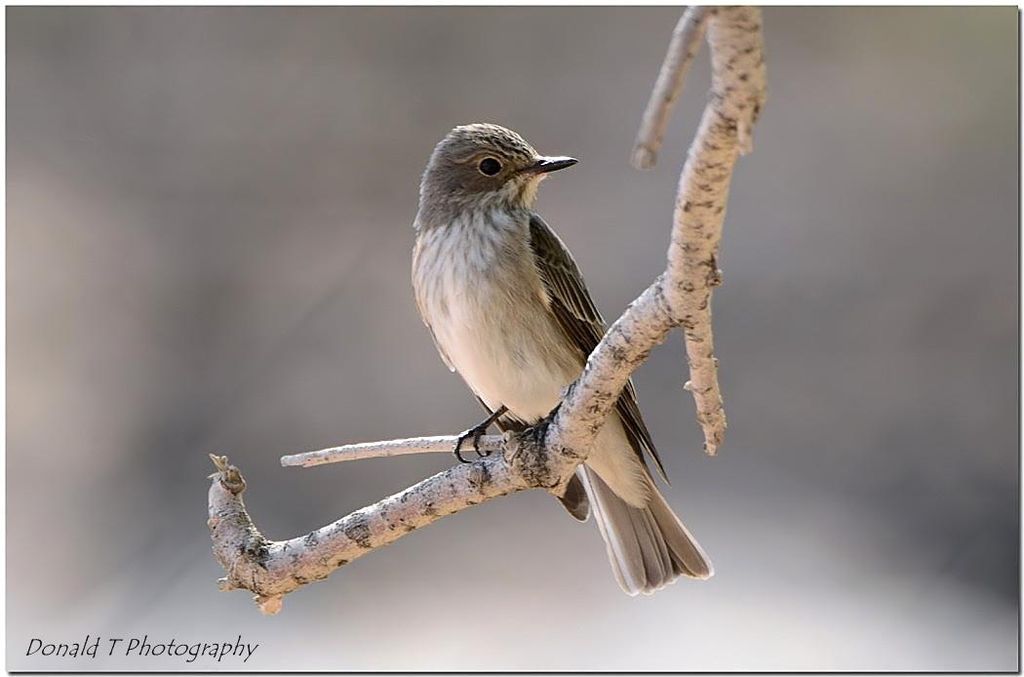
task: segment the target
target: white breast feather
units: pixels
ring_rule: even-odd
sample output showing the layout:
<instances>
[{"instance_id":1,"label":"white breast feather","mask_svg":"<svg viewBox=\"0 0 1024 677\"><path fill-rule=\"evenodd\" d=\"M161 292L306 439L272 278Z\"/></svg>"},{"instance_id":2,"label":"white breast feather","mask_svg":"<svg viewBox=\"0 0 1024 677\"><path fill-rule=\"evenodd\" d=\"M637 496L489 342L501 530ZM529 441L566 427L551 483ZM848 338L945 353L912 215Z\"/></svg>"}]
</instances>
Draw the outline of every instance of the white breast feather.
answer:
<instances>
[{"instance_id":1,"label":"white breast feather","mask_svg":"<svg viewBox=\"0 0 1024 677\"><path fill-rule=\"evenodd\" d=\"M529 251L514 252L517 225L502 215L489 214L489 218L501 228L485 227L468 220L424 233L416 272L419 302L440 349L474 392L493 410L504 404L519 418L530 422L546 415L557 403L563 388L577 376L582 365L564 344L564 339L541 299L542 289L538 279L526 278L537 290L524 289L524 271L509 267L520 256L529 256ZM529 248L524 237L521 245Z\"/></svg>"}]
</instances>

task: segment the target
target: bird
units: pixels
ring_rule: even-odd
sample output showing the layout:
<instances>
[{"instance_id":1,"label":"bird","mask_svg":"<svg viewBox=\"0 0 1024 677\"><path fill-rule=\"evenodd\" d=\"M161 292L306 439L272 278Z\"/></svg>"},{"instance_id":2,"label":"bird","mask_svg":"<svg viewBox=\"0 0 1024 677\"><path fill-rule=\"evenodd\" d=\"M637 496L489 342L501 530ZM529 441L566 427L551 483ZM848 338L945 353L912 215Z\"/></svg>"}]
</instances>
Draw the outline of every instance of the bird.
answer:
<instances>
[{"instance_id":1,"label":"bird","mask_svg":"<svg viewBox=\"0 0 1024 677\"><path fill-rule=\"evenodd\" d=\"M446 366L460 375L489 415L460 436L454 450L461 462L463 441L476 441L493 423L503 430L520 430L543 421L559 405L563 392L580 376L587 358L604 334L605 325L572 255L558 236L534 210L539 185L549 174L578 164L574 157L540 155L521 135L497 124L477 123L454 127L433 149L421 179L412 263L412 282L418 309ZM664 479L664 468L639 409L635 387L630 380L560 500L573 517L582 522L593 512L618 584L629 595L653 593L682 576L704 580L714 575L711 561L659 492L646 459L651 459Z\"/></svg>"}]
</instances>

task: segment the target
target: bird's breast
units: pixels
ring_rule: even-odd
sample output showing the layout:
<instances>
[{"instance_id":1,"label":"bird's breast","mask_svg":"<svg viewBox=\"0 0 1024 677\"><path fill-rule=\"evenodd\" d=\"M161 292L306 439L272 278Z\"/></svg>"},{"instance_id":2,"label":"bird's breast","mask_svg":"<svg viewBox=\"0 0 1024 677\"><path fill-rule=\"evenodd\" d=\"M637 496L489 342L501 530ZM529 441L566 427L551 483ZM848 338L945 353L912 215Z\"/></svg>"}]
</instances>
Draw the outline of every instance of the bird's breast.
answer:
<instances>
[{"instance_id":1,"label":"bird's breast","mask_svg":"<svg viewBox=\"0 0 1024 677\"><path fill-rule=\"evenodd\" d=\"M414 262L413 277L420 309L442 352L475 393L493 410L503 405L522 420L533 421L546 415L558 402L563 388L577 378L584 360L563 335L547 305L547 297L533 261L527 238L496 228L464 228L460 223L446 229L434 229L420 235Z\"/></svg>"}]
</instances>

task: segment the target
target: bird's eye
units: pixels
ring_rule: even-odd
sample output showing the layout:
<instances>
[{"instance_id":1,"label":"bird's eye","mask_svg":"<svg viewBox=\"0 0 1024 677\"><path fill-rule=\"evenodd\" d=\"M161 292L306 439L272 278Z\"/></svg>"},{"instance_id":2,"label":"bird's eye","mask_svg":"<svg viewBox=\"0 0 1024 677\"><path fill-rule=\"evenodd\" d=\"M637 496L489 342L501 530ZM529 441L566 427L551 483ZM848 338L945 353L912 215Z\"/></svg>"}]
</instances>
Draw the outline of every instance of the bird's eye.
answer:
<instances>
[{"instance_id":1,"label":"bird's eye","mask_svg":"<svg viewBox=\"0 0 1024 677\"><path fill-rule=\"evenodd\" d=\"M502 163L493 157L487 157L480 161L478 167L480 172L488 176L496 176L502 169Z\"/></svg>"}]
</instances>

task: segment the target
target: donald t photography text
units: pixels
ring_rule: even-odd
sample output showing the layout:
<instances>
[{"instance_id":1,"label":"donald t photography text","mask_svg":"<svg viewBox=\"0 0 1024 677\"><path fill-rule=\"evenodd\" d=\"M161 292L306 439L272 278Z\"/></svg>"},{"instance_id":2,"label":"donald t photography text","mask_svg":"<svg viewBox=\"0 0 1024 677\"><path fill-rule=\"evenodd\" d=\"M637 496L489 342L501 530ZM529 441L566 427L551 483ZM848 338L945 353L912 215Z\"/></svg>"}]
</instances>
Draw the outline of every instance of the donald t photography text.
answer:
<instances>
[{"instance_id":1,"label":"donald t photography text","mask_svg":"<svg viewBox=\"0 0 1024 677\"><path fill-rule=\"evenodd\" d=\"M166 639L153 639L146 635L139 637L92 637L88 635L79 642L53 642L40 638L31 638L25 656L61 657L75 659L94 659L101 655L110 657L141 658L171 656L177 657L190 664L204 657L219 663L247 663L260 644L245 642L241 634L233 641L181 641L174 638Z\"/></svg>"}]
</instances>

